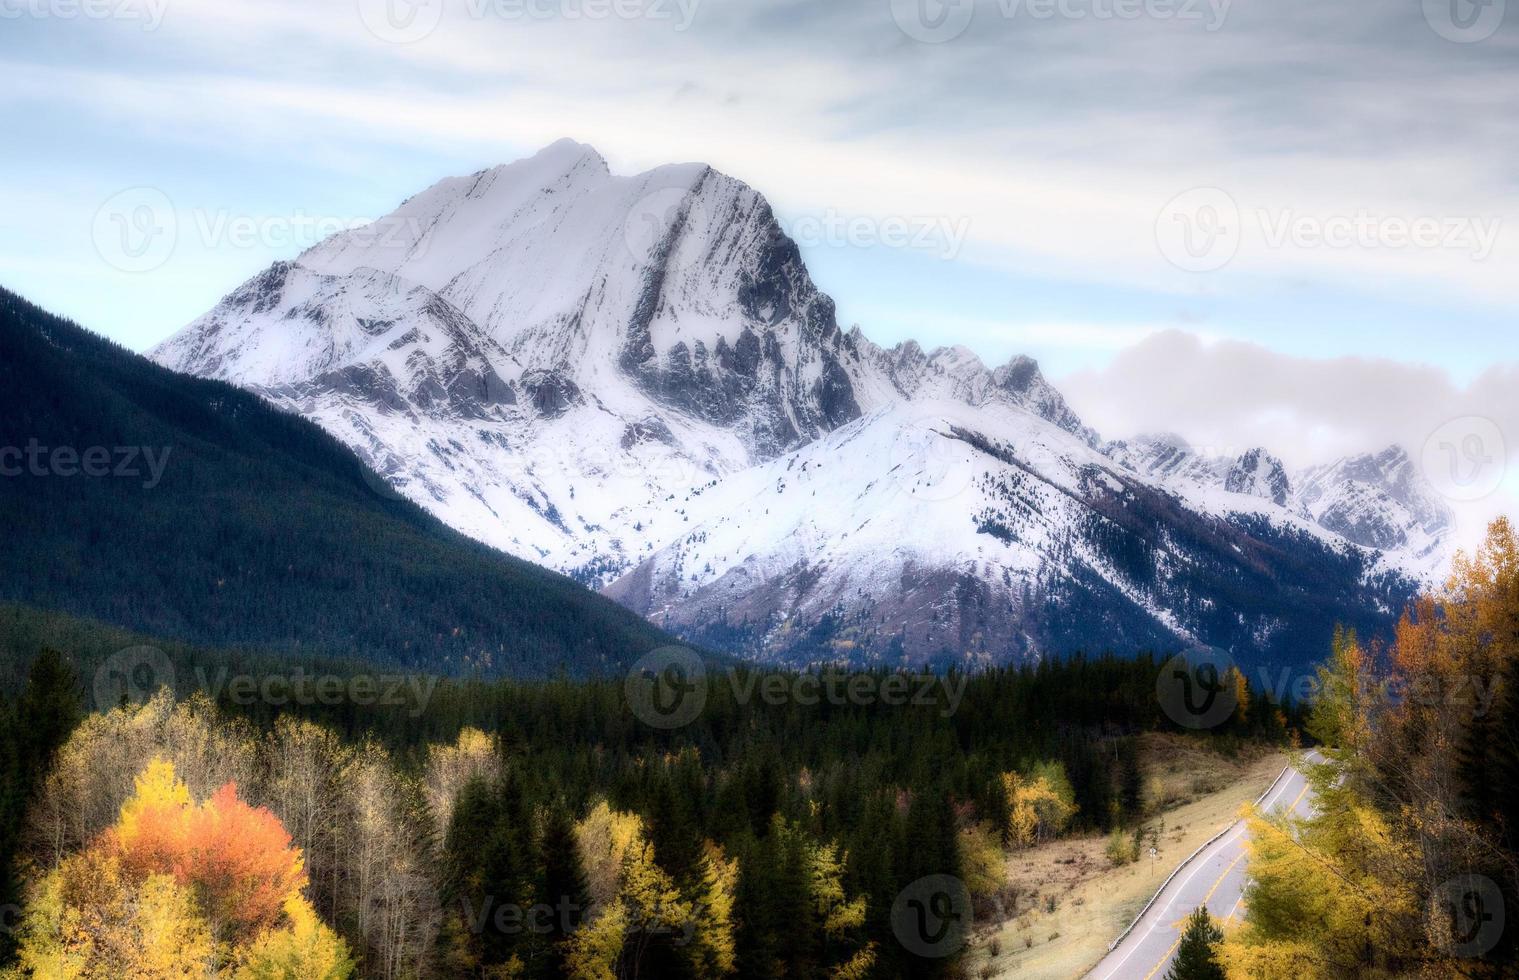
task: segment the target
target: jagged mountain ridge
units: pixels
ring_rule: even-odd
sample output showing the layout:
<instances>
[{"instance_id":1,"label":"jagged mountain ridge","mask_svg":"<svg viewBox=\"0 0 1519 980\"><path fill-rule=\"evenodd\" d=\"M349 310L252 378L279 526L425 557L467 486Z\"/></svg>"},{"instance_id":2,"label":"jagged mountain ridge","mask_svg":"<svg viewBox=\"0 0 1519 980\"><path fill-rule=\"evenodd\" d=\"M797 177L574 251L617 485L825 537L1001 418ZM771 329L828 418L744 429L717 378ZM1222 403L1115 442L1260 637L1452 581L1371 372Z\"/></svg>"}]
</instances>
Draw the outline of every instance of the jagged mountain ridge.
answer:
<instances>
[{"instance_id":1,"label":"jagged mountain ridge","mask_svg":"<svg viewBox=\"0 0 1519 980\"><path fill-rule=\"evenodd\" d=\"M1373 519L1398 520L1397 489L1350 479L1363 471L1315 471L1311 503L1264 450L1221 462L1155 442L1102 444L1027 357L990 370L966 348L877 347L857 327L846 333L761 195L704 165L677 165L617 178L591 148L561 140L528 160L434 185L371 229L340 234L257 277L151 354L169 367L237 382L315 420L360 452L399 490L469 535L573 575L674 629L762 657L996 661L1085 645L1152 646L1205 641L1256 652L1280 645L1285 614L1366 622L1397 603L1428 557L1365 544L1397 537ZM1241 581L1283 608L1221 623L1215 610ZM817 507L796 510L798 474L832 473ZM1335 568L1329 583L1302 567ZM1308 578L1324 602L1304 598ZM1143 509L1153 527L1127 517Z\"/></svg>"}]
</instances>

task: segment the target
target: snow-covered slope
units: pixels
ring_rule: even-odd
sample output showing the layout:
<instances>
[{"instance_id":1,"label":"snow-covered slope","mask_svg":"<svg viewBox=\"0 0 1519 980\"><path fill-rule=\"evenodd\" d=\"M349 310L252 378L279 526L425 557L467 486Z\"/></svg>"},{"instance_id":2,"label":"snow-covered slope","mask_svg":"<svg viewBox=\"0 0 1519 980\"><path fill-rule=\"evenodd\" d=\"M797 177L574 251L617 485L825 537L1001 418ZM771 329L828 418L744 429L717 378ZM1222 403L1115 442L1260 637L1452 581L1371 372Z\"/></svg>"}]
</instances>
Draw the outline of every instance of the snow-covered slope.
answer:
<instances>
[{"instance_id":1,"label":"snow-covered slope","mask_svg":"<svg viewBox=\"0 0 1519 980\"><path fill-rule=\"evenodd\" d=\"M262 273L151 353L161 364L245 385L315 420L364 455L393 487L477 539L571 574L687 635L765 657L988 662L1082 646L1134 647L1205 641L1252 653L1279 649L1336 618L1359 622L1385 614L1444 542L1440 507L1385 453L1369 468L1346 460L1295 479L1263 449L1219 461L1162 438L1102 445L1027 357L990 369L965 348L877 347L857 328L845 333L759 193L703 165L677 165L619 178L590 147L562 140L527 160L433 185L371 228L346 232Z\"/></svg>"},{"instance_id":2,"label":"snow-covered slope","mask_svg":"<svg viewBox=\"0 0 1519 980\"><path fill-rule=\"evenodd\" d=\"M1268 451L1257 447L1235 457L1212 457L1195 452L1184 440L1168 434L1107 443L1102 449L1114 460L1178 492L1198 494L1218 485L1230 493L1259 496L1349 542L1381 553L1383 563L1426 585L1435 584L1451 558L1452 512L1425 481L1403 447L1390 446L1376 454L1360 454L1292 474Z\"/></svg>"},{"instance_id":3,"label":"snow-covered slope","mask_svg":"<svg viewBox=\"0 0 1519 980\"><path fill-rule=\"evenodd\" d=\"M1453 522L1451 511L1434 493L1404 449L1394 445L1374 455L1366 454L1346 457L1324 466L1311 468L1298 478L1300 504L1320 525L1360 545L1385 551L1403 559L1409 568L1426 578L1439 573L1446 565Z\"/></svg>"}]
</instances>

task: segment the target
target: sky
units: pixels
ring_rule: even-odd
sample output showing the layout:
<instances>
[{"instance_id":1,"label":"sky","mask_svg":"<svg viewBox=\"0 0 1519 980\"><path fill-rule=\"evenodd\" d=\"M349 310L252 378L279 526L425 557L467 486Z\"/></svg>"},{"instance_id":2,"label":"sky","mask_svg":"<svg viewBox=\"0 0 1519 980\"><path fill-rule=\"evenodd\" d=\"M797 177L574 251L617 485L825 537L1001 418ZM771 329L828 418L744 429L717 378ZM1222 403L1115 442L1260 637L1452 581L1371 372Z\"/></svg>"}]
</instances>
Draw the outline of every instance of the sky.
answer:
<instances>
[{"instance_id":1,"label":"sky","mask_svg":"<svg viewBox=\"0 0 1519 980\"><path fill-rule=\"evenodd\" d=\"M1519 450L1519 323L1519 10L1486 0L657 0L0 0L0 283L140 351L165 338L275 259L292 258L326 233L380 216L436 180L516 159L566 135L593 145L623 174L675 161L703 160L764 192L841 315L879 343L964 344L992 363L1033 354L1090 424L1110 438L1164 430L1213 448L1265 445L1295 467L1399 441L1418 459L1481 470L1482 497L1456 500L1466 534L1519 500L1519 477L1509 478L1507 432ZM1473 497L1468 480L1456 479L1452 498Z\"/></svg>"}]
</instances>

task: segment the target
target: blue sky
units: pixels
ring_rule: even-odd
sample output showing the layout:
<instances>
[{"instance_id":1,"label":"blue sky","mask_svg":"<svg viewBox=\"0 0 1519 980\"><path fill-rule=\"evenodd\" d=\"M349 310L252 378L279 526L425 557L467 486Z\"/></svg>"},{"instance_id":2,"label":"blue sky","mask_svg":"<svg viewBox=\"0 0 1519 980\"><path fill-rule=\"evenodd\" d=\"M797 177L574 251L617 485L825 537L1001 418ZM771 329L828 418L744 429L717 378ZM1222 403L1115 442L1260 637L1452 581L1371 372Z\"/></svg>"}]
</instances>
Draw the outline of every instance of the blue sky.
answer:
<instances>
[{"instance_id":1,"label":"blue sky","mask_svg":"<svg viewBox=\"0 0 1519 980\"><path fill-rule=\"evenodd\" d=\"M762 190L800 242L817 281L874 340L967 345L991 362L1030 352L1107 435L1163 426L1213 444L1261 436L1296 463L1380 439L1410 443L1459 413L1501 414L1485 401L1519 356L1519 191L1512 163L1519 148L1519 11L1455 0L1379 4L1278 0L155 0L19 0L0 0L0 174L0 282L137 350L164 338L276 258L292 258L324 229L377 217L439 178L518 158L563 135L591 143L622 173L681 160L706 160ZM1250 411L1265 421L1248 432L1211 402L1151 405L1146 386L1186 386L1189 378L1136 375L1128 367L1178 333L1201 346L1184 370L1209 371L1208 358L1234 341L1290 367ZM143 206L173 214L173 247L136 272L116 254ZM1332 406L1292 386L1322 383L1317 367L1336 357L1366 369L1363 385ZM1408 421L1378 423L1411 398L1392 384L1408 376L1430 379ZM1314 412L1283 422L1282 410L1311 402Z\"/></svg>"}]
</instances>

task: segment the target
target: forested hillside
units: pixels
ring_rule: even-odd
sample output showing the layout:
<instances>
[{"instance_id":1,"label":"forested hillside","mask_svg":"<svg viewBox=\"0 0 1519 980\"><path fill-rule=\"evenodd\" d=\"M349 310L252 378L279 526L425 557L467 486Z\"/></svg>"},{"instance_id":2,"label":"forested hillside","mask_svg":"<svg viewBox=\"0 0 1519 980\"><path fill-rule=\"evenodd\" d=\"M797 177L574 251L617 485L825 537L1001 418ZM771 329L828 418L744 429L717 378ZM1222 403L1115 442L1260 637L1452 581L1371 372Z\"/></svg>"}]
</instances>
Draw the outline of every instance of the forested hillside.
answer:
<instances>
[{"instance_id":1,"label":"forested hillside","mask_svg":"<svg viewBox=\"0 0 1519 980\"><path fill-rule=\"evenodd\" d=\"M344 447L313 425L228 384L177 375L0 289L0 519L7 541L0 553L0 599L83 615L156 635L205 644L377 660L435 671L520 676L580 675L618 669L662 641L644 621L558 575L493 551L448 529L413 504L397 498Z\"/></svg>"},{"instance_id":2,"label":"forested hillside","mask_svg":"<svg viewBox=\"0 0 1519 980\"><path fill-rule=\"evenodd\" d=\"M28 680L3 702L7 840L19 848L11 865L25 882L15 940L27 975L47 976L47 964L72 956L88 977L107 977L114 962L170 964L162 970L226 968L238 976L407 977L885 977L953 975L972 922L994 922L1046 901L1041 882L1007 876L1008 856L1066 834L1107 834L1137 846L1147 818L1139 734L1177 730L1155 698L1158 664L1151 659L1081 658L977 675L708 673L701 710L679 726L650 725L622 681L439 681L420 704L305 703L183 690L81 716L80 696L95 685L64 655L17 648L45 632L89 645L129 639L107 628L11 609L3 655L28 665ZM1284 740L1297 715L1265 704L1243 686L1239 710L1198 741L1224 750L1244 739ZM199 664L234 663L264 679L275 668L238 654L164 646L180 682ZM161 932L143 932L142 908L160 909ZM200 877L205 862L230 869L231 881ZM74 913L92 918L83 933L66 927Z\"/></svg>"}]
</instances>

